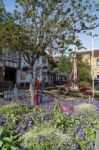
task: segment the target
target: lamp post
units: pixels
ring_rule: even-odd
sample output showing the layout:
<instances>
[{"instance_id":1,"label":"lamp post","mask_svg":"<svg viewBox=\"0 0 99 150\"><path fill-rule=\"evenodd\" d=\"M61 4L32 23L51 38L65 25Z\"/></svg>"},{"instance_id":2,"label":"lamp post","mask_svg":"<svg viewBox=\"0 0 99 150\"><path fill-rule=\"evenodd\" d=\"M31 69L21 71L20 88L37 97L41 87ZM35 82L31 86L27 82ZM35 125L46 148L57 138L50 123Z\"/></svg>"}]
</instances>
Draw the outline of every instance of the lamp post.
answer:
<instances>
[{"instance_id":1,"label":"lamp post","mask_svg":"<svg viewBox=\"0 0 99 150\"><path fill-rule=\"evenodd\" d=\"M94 100L94 68L95 70L94 65L94 31L92 29L92 100Z\"/></svg>"}]
</instances>

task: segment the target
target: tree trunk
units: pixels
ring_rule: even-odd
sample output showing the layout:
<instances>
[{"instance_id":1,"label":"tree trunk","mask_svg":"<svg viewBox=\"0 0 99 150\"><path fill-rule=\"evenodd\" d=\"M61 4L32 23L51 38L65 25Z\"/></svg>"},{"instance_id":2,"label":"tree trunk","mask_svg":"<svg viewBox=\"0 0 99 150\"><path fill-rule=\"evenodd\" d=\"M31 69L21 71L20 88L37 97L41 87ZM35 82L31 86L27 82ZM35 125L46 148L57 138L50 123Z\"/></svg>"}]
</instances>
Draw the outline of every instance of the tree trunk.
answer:
<instances>
[{"instance_id":1,"label":"tree trunk","mask_svg":"<svg viewBox=\"0 0 99 150\"><path fill-rule=\"evenodd\" d=\"M35 86L35 76L33 71L33 67L31 67L30 70L31 74L30 79L30 87L31 99L31 104L33 107L34 103L34 96L35 92L34 94Z\"/></svg>"},{"instance_id":2,"label":"tree trunk","mask_svg":"<svg viewBox=\"0 0 99 150\"><path fill-rule=\"evenodd\" d=\"M33 107L34 103L34 83L32 75L31 77L30 86L31 98L31 104Z\"/></svg>"}]
</instances>

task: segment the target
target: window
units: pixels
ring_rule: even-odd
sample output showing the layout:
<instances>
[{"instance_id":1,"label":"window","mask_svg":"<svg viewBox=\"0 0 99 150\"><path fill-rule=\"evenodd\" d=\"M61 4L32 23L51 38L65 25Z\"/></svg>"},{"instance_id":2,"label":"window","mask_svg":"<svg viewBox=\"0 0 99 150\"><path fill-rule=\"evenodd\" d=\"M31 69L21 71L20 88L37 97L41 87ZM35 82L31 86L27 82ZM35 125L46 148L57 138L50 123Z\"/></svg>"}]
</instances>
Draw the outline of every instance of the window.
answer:
<instances>
[{"instance_id":1,"label":"window","mask_svg":"<svg viewBox=\"0 0 99 150\"><path fill-rule=\"evenodd\" d=\"M46 72L42 72L42 75L45 76L46 76Z\"/></svg>"},{"instance_id":2,"label":"window","mask_svg":"<svg viewBox=\"0 0 99 150\"><path fill-rule=\"evenodd\" d=\"M97 72L97 79L99 79L99 72Z\"/></svg>"},{"instance_id":3,"label":"window","mask_svg":"<svg viewBox=\"0 0 99 150\"><path fill-rule=\"evenodd\" d=\"M99 66L99 56L96 60L96 65Z\"/></svg>"},{"instance_id":4,"label":"window","mask_svg":"<svg viewBox=\"0 0 99 150\"><path fill-rule=\"evenodd\" d=\"M42 63L45 64L46 64L46 59L42 58Z\"/></svg>"},{"instance_id":5,"label":"window","mask_svg":"<svg viewBox=\"0 0 99 150\"><path fill-rule=\"evenodd\" d=\"M97 75L97 79L99 79L99 75Z\"/></svg>"}]
</instances>

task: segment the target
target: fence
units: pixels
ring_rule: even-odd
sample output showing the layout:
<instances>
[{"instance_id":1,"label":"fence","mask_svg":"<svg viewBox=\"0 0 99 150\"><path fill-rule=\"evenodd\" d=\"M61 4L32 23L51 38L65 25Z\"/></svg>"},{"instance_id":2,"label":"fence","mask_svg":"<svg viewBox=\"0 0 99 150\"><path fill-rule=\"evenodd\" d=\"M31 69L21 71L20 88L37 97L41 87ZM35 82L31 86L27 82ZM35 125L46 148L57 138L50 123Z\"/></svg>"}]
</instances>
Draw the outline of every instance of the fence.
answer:
<instances>
[{"instance_id":1,"label":"fence","mask_svg":"<svg viewBox=\"0 0 99 150\"><path fill-rule=\"evenodd\" d=\"M8 99L20 97L24 97L25 95L25 91L23 90L19 90L15 89L17 90L4 91L3 96L4 99Z\"/></svg>"}]
</instances>

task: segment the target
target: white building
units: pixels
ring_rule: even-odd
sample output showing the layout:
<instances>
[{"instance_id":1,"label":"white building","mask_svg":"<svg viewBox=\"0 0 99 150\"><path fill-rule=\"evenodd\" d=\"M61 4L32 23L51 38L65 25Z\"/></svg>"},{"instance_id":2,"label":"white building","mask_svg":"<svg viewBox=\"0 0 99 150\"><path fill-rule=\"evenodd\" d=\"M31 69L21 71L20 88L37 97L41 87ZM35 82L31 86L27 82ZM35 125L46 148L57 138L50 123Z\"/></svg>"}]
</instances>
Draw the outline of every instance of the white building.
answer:
<instances>
[{"instance_id":1,"label":"white building","mask_svg":"<svg viewBox=\"0 0 99 150\"><path fill-rule=\"evenodd\" d=\"M30 74L29 69L28 71L29 65L23 60L25 59L20 59L19 54L15 52L10 52L10 53L4 50L5 49L0 49L0 80L0 84L2 85L7 85L7 82L10 82L10 84L8 84L7 88L11 86L11 85L15 86L16 84L19 88L20 86L25 87L29 87L30 81ZM56 84L60 81L58 80L62 81L62 74L61 76L57 74L53 71L53 65L50 64L48 60L41 56L35 61L35 62L34 66L32 72L33 70L34 80L35 81L38 79L36 78L45 79L45 84L48 85ZM2 81L2 84L1 83Z\"/></svg>"},{"instance_id":2,"label":"white building","mask_svg":"<svg viewBox=\"0 0 99 150\"><path fill-rule=\"evenodd\" d=\"M56 81L56 73L54 73L53 68L50 64L47 58L46 60L44 57L40 56L35 62L33 69L33 73L35 81L36 81L37 77L38 78L42 79L40 80L45 79L46 86L47 84L51 85L49 84L54 84ZM17 85L28 85L30 81L30 75L28 69L29 65L23 60L22 59L21 66L21 70L17 70L17 79L16 81Z\"/></svg>"}]
</instances>

